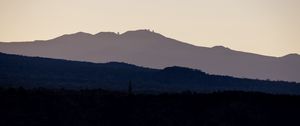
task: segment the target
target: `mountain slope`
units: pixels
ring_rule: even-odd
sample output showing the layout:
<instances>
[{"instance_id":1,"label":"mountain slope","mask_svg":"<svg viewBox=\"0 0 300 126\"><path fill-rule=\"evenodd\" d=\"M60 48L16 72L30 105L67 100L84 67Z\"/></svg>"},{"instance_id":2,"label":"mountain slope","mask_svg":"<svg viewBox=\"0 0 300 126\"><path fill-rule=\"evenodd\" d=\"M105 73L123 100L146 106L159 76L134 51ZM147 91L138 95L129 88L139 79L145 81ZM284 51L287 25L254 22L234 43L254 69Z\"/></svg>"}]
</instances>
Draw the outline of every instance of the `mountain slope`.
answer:
<instances>
[{"instance_id":1,"label":"mountain slope","mask_svg":"<svg viewBox=\"0 0 300 126\"><path fill-rule=\"evenodd\" d=\"M203 70L204 71L211 74L226 75L238 77L257 79L263 79L280 80L300 82L300 56L296 54L293 54L282 57L272 57L236 51L220 46L210 48L195 46L181 42L147 30L139 30L135 31L129 31L120 35L112 32L102 32L94 35L86 33L80 32L74 34L66 35L50 40L44 41L9 43L0 43L0 52L12 54L19 54L29 56L34 56L81 61L85 61L99 63L109 62L113 61L124 62L141 66L155 68L164 68L170 66L180 66Z\"/></svg>"},{"instance_id":2,"label":"mountain slope","mask_svg":"<svg viewBox=\"0 0 300 126\"><path fill-rule=\"evenodd\" d=\"M0 53L0 85L6 87L16 87L21 86L27 88L43 87L48 88L63 88L74 89L95 88L99 88L115 90L127 90L129 81L133 82L133 87L134 91L142 92L146 91L163 92L193 91L202 92L222 91L227 90L250 91L256 91L269 93L292 94L300 94L300 85L296 83L254 80L246 79L241 79L225 76L210 75L198 70L181 67L170 67L163 69L155 69L145 68L123 63L111 62L112 63L99 64L84 62L69 61L52 59L11 55Z\"/></svg>"}]
</instances>

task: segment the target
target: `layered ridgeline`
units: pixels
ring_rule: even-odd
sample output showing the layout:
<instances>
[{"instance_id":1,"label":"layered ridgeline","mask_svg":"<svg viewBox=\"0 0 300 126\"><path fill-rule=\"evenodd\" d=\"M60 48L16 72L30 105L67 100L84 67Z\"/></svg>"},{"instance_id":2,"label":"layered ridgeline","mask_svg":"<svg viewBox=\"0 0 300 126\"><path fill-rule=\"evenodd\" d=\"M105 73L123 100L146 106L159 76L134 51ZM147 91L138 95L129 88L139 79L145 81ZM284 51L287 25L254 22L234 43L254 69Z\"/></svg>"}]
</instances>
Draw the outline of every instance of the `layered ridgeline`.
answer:
<instances>
[{"instance_id":1,"label":"layered ridgeline","mask_svg":"<svg viewBox=\"0 0 300 126\"><path fill-rule=\"evenodd\" d=\"M297 54L292 54L282 57L272 57L236 51L220 46L209 48L196 46L184 43L147 30L140 30L136 31L129 31L122 34L118 34L109 32L102 32L94 35L81 32L63 36L50 40L44 41L22 42L0 43L0 52L12 54L19 54L29 56L36 56L59 59L63 59L79 61L85 61L98 63L113 62L111 61L123 62L140 66L163 69L162 68L173 66L180 66L203 70L205 72L218 75L225 75L244 78L261 79L280 80L300 82L300 56Z\"/></svg>"},{"instance_id":2,"label":"layered ridgeline","mask_svg":"<svg viewBox=\"0 0 300 126\"><path fill-rule=\"evenodd\" d=\"M269 93L290 94L300 94L300 84L280 81L266 81L260 80L242 79L225 76L210 75L199 70L180 67L169 67L162 69L151 69L123 63L114 62L101 64L102 63L93 63L42 58L11 55L0 53L0 87L15 87L36 88L40 87L47 88L85 89L88 88L92 89L99 88L111 90L127 90L130 83L134 92L179 92L184 91L207 92L230 90L237 91L253 91Z\"/></svg>"}]
</instances>

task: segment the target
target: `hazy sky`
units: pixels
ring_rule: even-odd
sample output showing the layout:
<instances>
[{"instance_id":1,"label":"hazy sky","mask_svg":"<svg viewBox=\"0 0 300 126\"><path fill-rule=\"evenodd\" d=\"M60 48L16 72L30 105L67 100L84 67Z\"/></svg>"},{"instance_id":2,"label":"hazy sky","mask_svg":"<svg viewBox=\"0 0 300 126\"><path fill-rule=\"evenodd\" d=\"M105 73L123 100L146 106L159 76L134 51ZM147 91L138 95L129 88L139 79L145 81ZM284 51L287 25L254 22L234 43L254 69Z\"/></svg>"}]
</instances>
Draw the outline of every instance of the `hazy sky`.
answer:
<instances>
[{"instance_id":1,"label":"hazy sky","mask_svg":"<svg viewBox=\"0 0 300 126\"><path fill-rule=\"evenodd\" d=\"M49 39L68 33L72 33L80 31L92 33L103 31L124 32L128 30L145 29L152 29L166 36L196 45L209 47L217 45L223 45L232 49L274 56L281 56L290 53L300 53L300 0L0 0L0 41L8 42L11 41L21 41Z\"/></svg>"}]
</instances>

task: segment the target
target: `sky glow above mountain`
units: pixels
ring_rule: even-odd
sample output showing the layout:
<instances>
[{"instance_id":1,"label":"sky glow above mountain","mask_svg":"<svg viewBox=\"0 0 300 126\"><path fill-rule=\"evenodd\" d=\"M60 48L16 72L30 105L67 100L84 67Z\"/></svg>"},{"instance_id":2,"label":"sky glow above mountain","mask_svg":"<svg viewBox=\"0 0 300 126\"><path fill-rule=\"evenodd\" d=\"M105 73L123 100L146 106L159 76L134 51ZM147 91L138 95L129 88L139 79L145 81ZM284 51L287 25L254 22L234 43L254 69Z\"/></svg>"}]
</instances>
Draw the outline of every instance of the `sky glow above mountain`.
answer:
<instances>
[{"instance_id":1,"label":"sky glow above mountain","mask_svg":"<svg viewBox=\"0 0 300 126\"><path fill-rule=\"evenodd\" d=\"M95 0L0 0L0 41L4 42L19 41L44 40L54 38L63 34L74 33L80 31L86 32L94 34L103 31L110 31L122 33L129 30L142 29L150 29L169 37L173 38L196 45L210 47L220 45L237 50L256 53L273 56L282 56L291 53L300 53L300 1L298 0L198 0L181 1L169 0Z\"/></svg>"}]
</instances>

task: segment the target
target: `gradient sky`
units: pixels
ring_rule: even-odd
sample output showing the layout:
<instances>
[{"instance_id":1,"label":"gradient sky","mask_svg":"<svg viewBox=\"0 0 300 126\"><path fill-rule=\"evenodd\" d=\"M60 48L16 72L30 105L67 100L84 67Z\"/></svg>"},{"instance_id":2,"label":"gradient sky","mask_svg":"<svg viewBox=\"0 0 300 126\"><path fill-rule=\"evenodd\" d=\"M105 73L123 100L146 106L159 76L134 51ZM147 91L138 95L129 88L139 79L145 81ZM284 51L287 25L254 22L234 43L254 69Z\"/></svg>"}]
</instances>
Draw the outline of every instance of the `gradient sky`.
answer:
<instances>
[{"instance_id":1,"label":"gradient sky","mask_svg":"<svg viewBox=\"0 0 300 126\"><path fill-rule=\"evenodd\" d=\"M80 31L91 33L96 33L102 31L124 32L128 30L145 29L151 29L164 35L173 38L196 45L210 47L217 45L222 45L237 50L256 53L273 56L282 56L291 53L300 53L300 0L200 0L103 0L0 0L0 41L6 42L15 41L43 40L52 38L69 33L74 33Z\"/></svg>"}]
</instances>

